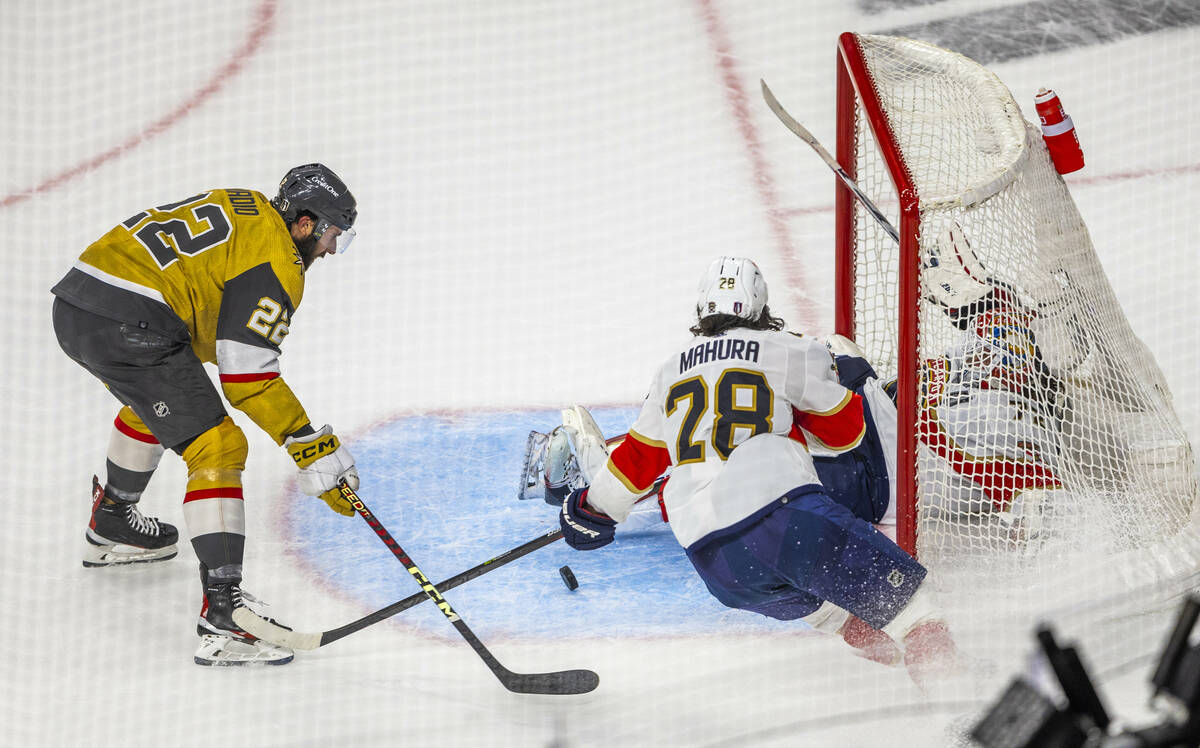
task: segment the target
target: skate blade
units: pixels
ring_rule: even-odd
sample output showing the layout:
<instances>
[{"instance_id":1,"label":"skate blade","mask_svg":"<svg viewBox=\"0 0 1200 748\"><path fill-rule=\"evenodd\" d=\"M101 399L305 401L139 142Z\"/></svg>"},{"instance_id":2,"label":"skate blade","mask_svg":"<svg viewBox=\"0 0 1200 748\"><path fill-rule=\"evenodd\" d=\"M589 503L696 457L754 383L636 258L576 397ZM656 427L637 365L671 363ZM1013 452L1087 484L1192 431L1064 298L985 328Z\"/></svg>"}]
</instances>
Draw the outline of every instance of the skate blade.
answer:
<instances>
[{"instance_id":1,"label":"skate blade","mask_svg":"<svg viewBox=\"0 0 1200 748\"><path fill-rule=\"evenodd\" d=\"M289 663L295 658L291 649L274 645L264 641L248 642L223 635L209 634L201 637L201 643L194 656L195 664L203 666L254 666L281 665Z\"/></svg>"},{"instance_id":2,"label":"skate blade","mask_svg":"<svg viewBox=\"0 0 1200 748\"><path fill-rule=\"evenodd\" d=\"M531 430L527 438L518 493L517 500L542 499L544 495L542 475L546 446L549 438L547 434Z\"/></svg>"},{"instance_id":3,"label":"skate blade","mask_svg":"<svg viewBox=\"0 0 1200 748\"><path fill-rule=\"evenodd\" d=\"M82 562L84 567L91 568L155 562L168 560L175 557L178 552L176 544L157 549L149 549L120 544L106 545L98 545L89 539Z\"/></svg>"}]
</instances>

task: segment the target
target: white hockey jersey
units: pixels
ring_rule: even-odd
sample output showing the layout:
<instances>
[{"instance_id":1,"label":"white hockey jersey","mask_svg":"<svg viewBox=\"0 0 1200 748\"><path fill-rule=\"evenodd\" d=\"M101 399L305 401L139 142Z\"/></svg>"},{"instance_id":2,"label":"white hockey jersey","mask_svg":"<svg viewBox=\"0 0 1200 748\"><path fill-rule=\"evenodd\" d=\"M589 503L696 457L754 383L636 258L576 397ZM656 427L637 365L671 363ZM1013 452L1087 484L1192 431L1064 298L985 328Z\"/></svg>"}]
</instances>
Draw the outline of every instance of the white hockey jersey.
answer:
<instances>
[{"instance_id":1,"label":"white hockey jersey","mask_svg":"<svg viewBox=\"0 0 1200 748\"><path fill-rule=\"evenodd\" d=\"M672 530L683 547L690 547L762 511L794 488L819 485L807 444L838 452L855 447L865 431L861 398L839 384L831 355L822 341L785 332L736 329L715 337L695 337L659 367L637 420L590 485L587 504L622 522L638 497L642 496L666 468L673 467L662 496Z\"/></svg>"},{"instance_id":2,"label":"white hockey jersey","mask_svg":"<svg viewBox=\"0 0 1200 748\"><path fill-rule=\"evenodd\" d=\"M980 490L999 512L1008 509L1015 495L1026 489L1060 488L1056 473L1061 440L1050 399L1050 393L1039 379L1036 346L1025 315L1005 310L992 310L974 317L970 328L946 353L945 357L924 362L917 429L920 441L957 474L969 480L956 493ZM927 460L921 472L930 474L927 482L936 484L943 469L939 463Z\"/></svg>"}]
</instances>

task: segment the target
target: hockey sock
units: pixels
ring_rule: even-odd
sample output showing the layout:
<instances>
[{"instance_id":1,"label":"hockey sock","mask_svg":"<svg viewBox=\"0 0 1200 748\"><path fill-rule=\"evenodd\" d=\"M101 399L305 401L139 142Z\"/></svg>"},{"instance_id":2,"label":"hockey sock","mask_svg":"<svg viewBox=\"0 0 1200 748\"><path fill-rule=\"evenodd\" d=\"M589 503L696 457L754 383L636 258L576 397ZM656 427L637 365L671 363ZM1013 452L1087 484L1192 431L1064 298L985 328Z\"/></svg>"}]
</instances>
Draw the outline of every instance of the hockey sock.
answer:
<instances>
[{"instance_id":1,"label":"hockey sock","mask_svg":"<svg viewBox=\"0 0 1200 748\"><path fill-rule=\"evenodd\" d=\"M247 452L247 443L244 435L227 416L221 424L201 434L183 450L183 457L189 471L184 503L184 514L190 538L199 561L212 571L231 565L240 568L243 556L245 527L245 514L241 478Z\"/></svg>"},{"instance_id":2,"label":"hockey sock","mask_svg":"<svg viewBox=\"0 0 1200 748\"><path fill-rule=\"evenodd\" d=\"M235 566L239 578L244 549L245 513L239 471L213 471L190 474L184 501L184 515L192 545L198 559L209 570L222 570L220 576L229 576Z\"/></svg>"},{"instance_id":3,"label":"hockey sock","mask_svg":"<svg viewBox=\"0 0 1200 748\"><path fill-rule=\"evenodd\" d=\"M145 489L159 463L165 449L129 407L125 406L119 412L113 423L107 455L107 477L104 489L106 500L113 502L136 503Z\"/></svg>"}]
</instances>

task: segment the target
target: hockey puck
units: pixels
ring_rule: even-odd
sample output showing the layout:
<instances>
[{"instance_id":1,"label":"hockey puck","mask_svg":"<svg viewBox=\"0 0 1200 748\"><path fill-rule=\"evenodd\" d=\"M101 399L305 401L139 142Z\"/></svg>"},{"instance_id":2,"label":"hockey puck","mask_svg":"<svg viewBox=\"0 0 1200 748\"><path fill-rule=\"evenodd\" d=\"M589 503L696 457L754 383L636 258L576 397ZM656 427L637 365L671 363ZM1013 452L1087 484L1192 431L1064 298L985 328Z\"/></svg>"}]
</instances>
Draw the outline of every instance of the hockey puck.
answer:
<instances>
[{"instance_id":1,"label":"hockey puck","mask_svg":"<svg viewBox=\"0 0 1200 748\"><path fill-rule=\"evenodd\" d=\"M568 589L573 590L578 588L579 584L575 576L569 566L564 566L559 568L559 573L564 583Z\"/></svg>"}]
</instances>

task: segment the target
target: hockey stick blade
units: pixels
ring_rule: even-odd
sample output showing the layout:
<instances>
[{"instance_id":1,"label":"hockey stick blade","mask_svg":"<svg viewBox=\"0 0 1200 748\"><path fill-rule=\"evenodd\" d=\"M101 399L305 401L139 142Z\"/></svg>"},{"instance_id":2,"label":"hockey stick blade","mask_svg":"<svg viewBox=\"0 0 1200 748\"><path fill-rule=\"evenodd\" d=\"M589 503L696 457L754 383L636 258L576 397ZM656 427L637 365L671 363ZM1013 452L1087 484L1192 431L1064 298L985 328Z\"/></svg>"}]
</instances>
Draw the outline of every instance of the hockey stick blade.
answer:
<instances>
[{"instance_id":1,"label":"hockey stick blade","mask_svg":"<svg viewBox=\"0 0 1200 748\"><path fill-rule=\"evenodd\" d=\"M505 675L497 674L503 684L510 692L526 694L557 695L574 695L588 693L596 689L600 683L598 673L584 669L577 669L541 674L520 674L507 671Z\"/></svg>"},{"instance_id":2,"label":"hockey stick blade","mask_svg":"<svg viewBox=\"0 0 1200 748\"><path fill-rule=\"evenodd\" d=\"M465 640L507 689L514 692L534 694L563 695L585 693L595 689L599 682L599 676L591 671L579 670L534 674L517 674L504 667L470 629L437 588L433 585L350 486L344 481L338 486L342 495L371 528Z\"/></svg>"},{"instance_id":3,"label":"hockey stick blade","mask_svg":"<svg viewBox=\"0 0 1200 748\"><path fill-rule=\"evenodd\" d=\"M898 244L900 239L897 231L877 207L835 159L808 130L785 110L773 94L764 80L760 79L762 94L769 108L786 127L796 135L809 144L842 182L858 199L863 206L889 235Z\"/></svg>"},{"instance_id":4,"label":"hockey stick blade","mask_svg":"<svg viewBox=\"0 0 1200 748\"><path fill-rule=\"evenodd\" d=\"M231 616L234 621L241 629L259 639L278 645L301 650L314 649L320 645L320 634L308 634L291 630L280 626L259 616L243 605L234 609Z\"/></svg>"},{"instance_id":5,"label":"hockey stick blade","mask_svg":"<svg viewBox=\"0 0 1200 748\"><path fill-rule=\"evenodd\" d=\"M241 628L256 637L275 644L301 650L312 650L324 646L415 606L430 599L424 592L419 592L345 625L321 632L311 633L289 630L276 625L256 615L245 607L234 610L233 618ZM555 528L532 540L502 553L488 560L437 584L438 590L448 590L465 583L558 540L562 538L562 530Z\"/></svg>"},{"instance_id":6,"label":"hockey stick blade","mask_svg":"<svg viewBox=\"0 0 1200 748\"><path fill-rule=\"evenodd\" d=\"M542 673L525 674L513 672L501 664L466 625L460 617L451 622L463 637L480 656L507 690L516 693L550 695L571 695L587 693L595 689L599 684L599 675L591 670L579 669Z\"/></svg>"}]
</instances>

